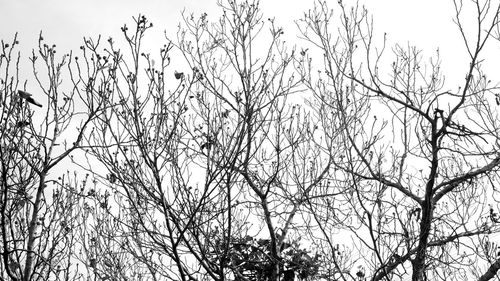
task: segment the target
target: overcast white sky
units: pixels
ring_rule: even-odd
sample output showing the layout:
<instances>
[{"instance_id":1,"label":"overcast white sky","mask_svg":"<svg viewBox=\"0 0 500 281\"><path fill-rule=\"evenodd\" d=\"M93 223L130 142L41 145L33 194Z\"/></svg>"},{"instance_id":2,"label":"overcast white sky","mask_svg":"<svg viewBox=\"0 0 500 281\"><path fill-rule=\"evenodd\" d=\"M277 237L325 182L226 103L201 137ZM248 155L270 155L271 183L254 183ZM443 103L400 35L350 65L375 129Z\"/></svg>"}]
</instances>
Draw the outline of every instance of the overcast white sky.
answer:
<instances>
[{"instance_id":1,"label":"overcast white sky","mask_svg":"<svg viewBox=\"0 0 500 281\"><path fill-rule=\"evenodd\" d=\"M82 42L83 37L95 37L101 33L105 40L110 36L116 38L120 36L120 28L125 23L131 25L133 16L144 13L154 24L154 29L149 34L151 40L158 41L158 45L154 46L150 51L157 51L165 41L163 35L164 30L170 35L174 35L181 20L181 13L183 9L197 13L207 12L212 19L221 14L214 0L40 0L0 0L0 39L10 42L15 32L19 32L19 38L24 57L29 56L31 48L36 48L39 31L42 30L47 43L54 43L58 45L58 53L63 53L78 49ZM459 87L468 64L465 48L458 31L452 20L454 13L452 0L359 0L366 3L367 7L374 18L375 28L380 34L387 32L392 44L397 42L404 45L409 42L426 51L426 54L430 54L439 47L448 81L456 81L450 84ZM313 7L314 0L261 0L264 17L275 17L278 23L284 27L287 33L297 34L293 20L300 18L304 11ZM491 68L500 69L500 44L491 41L492 44L488 54ZM326 0L333 9L338 0ZM356 0L344 0L346 5L354 4Z\"/></svg>"},{"instance_id":2,"label":"overcast white sky","mask_svg":"<svg viewBox=\"0 0 500 281\"><path fill-rule=\"evenodd\" d=\"M83 36L94 36L98 34L108 35L117 33L120 26L131 21L131 17L141 13L149 17L154 23L158 32L166 29L169 34L175 32L177 24L180 20L180 13L184 8L188 11L207 12L211 15L219 14L215 0L86 0L82 1L68 0L0 0L0 38L5 39L12 35L15 31L19 31L24 42L35 43L39 31L43 30L46 35L47 39L59 42L65 46L74 45L78 46ZM416 1L410 0L376 0L367 2L368 9L373 13L378 29L387 32L402 41L426 41L436 46L441 42L448 40L444 35L448 35L453 28L451 20L452 12L452 0L435 1L431 0ZM287 28L293 28L293 20L301 16L303 12L312 7L314 0L262 0L261 5L267 18L275 16ZM331 7L335 7L336 1L332 1ZM354 0L347 0L346 3L354 3Z\"/></svg>"},{"instance_id":3,"label":"overcast white sky","mask_svg":"<svg viewBox=\"0 0 500 281\"><path fill-rule=\"evenodd\" d=\"M120 27L125 23L131 25L132 17L140 13L146 15L155 25L154 30L149 33L150 39L159 42L151 51L156 51L164 42L163 33L166 29L167 34L174 35L181 18L180 14L183 9L197 13L206 12L213 18L220 14L215 0L78 0L0 0L0 38L9 41L18 30L22 49L28 54L36 45L39 31L43 30L46 42L58 44L58 52L67 52L71 49L76 50L81 45L83 36L92 37L102 34L105 40L110 36L119 37ZM451 63L450 72L459 71L455 74L462 75L462 69L468 65L468 61L460 59L466 54L464 46L456 27L452 22L453 12L453 0L419 0L364 0L374 19L376 31L387 32L392 43L398 42L404 45L408 42L414 44L430 53L439 47L444 62ZM297 33L292 20L299 18L307 9L312 8L314 0L260 0L265 17L275 17L287 32ZM500 56L495 55L494 65L500 65ZM335 8L337 0L330 0L330 7ZM353 0L343 0L348 5L356 2ZM498 52L500 44L496 44L494 50Z\"/></svg>"}]
</instances>

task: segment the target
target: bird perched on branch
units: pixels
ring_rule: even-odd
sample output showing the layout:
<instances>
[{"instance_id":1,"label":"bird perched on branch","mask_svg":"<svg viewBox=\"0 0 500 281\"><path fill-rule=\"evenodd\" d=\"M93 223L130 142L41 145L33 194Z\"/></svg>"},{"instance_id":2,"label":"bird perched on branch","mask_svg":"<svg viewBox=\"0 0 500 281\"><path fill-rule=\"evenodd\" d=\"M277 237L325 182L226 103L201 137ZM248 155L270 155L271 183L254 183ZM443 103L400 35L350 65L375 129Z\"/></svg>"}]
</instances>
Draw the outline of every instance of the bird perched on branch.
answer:
<instances>
[{"instance_id":1,"label":"bird perched on branch","mask_svg":"<svg viewBox=\"0 0 500 281\"><path fill-rule=\"evenodd\" d=\"M184 73L183 72L179 72L175 71L174 74L175 78L178 80L183 78L184 77Z\"/></svg>"},{"instance_id":2,"label":"bird perched on branch","mask_svg":"<svg viewBox=\"0 0 500 281\"><path fill-rule=\"evenodd\" d=\"M22 98L26 100L26 101L39 107L42 107L42 105L33 99L32 94L29 93L21 90L18 90L18 95Z\"/></svg>"},{"instance_id":3,"label":"bird perched on branch","mask_svg":"<svg viewBox=\"0 0 500 281\"><path fill-rule=\"evenodd\" d=\"M21 121L17 122L16 126L20 128L28 126L30 123L31 122L25 121Z\"/></svg>"}]
</instances>

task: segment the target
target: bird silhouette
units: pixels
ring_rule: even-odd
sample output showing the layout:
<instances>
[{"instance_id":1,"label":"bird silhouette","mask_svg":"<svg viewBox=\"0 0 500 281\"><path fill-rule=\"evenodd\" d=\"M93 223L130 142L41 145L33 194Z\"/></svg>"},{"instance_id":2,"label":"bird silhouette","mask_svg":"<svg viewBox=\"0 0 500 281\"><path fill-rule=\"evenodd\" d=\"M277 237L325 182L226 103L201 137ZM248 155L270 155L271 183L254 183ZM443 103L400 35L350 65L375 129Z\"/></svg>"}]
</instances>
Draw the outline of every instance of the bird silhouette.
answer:
<instances>
[{"instance_id":1,"label":"bird silhouette","mask_svg":"<svg viewBox=\"0 0 500 281\"><path fill-rule=\"evenodd\" d=\"M184 73L183 72L179 72L175 71L174 74L175 78L178 80L183 78L184 77Z\"/></svg>"},{"instance_id":2,"label":"bird silhouette","mask_svg":"<svg viewBox=\"0 0 500 281\"><path fill-rule=\"evenodd\" d=\"M33 99L32 94L29 93L21 90L18 90L18 95L22 98L26 100L26 101L39 107L42 107L42 105Z\"/></svg>"},{"instance_id":3,"label":"bird silhouette","mask_svg":"<svg viewBox=\"0 0 500 281\"><path fill-rule=\"evenodd\" d=\"M16 126L20 128L27 126L31 123L27 121L20 121L18 122L17 122Z\"/></svg>"}]
</instances>

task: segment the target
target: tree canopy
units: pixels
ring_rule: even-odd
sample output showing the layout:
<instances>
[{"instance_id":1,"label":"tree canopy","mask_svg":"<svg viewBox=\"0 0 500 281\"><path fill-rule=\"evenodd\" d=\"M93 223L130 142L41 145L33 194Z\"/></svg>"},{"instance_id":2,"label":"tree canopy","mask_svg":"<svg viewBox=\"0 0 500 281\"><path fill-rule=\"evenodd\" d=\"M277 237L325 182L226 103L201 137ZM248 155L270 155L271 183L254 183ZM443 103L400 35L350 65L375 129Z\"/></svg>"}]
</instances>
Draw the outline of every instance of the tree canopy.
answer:
<instances>
[{"instance_id":1,"label":"tree canopy","mask_svg":"<svg viewBox=\"0 0 500 281\"><path fill-rule=\"evenodd\" d=\"M0 214L0 280L263 280L491 280L500 276L500 246L494 237L500 233L498 190L500 159L500 89L494 73L488 73L483 65L495 59L486 49L500 44L500 3L491 0L465 1L454 0L456 31L462 37L467 57L458 58L465 79L450 82L443 71L439 50L430 58L411 44L388 46L386 35L379 37L373 20L364 6L316 2L293 27L282 27L262 13L258 0L219 1L220 17L182 13L182 20L175 38L166 37L158 51L147 50L142 43L153 25L144 14L133 18L133 23L121 26L122 38L85 38L80 49L62 55L40 33L38 45L29 58L32 75L21 69L17 35L10 41L0 41ZM291 42L284 34L293 31L299 35Z\"/></svg>"}]
</instances>

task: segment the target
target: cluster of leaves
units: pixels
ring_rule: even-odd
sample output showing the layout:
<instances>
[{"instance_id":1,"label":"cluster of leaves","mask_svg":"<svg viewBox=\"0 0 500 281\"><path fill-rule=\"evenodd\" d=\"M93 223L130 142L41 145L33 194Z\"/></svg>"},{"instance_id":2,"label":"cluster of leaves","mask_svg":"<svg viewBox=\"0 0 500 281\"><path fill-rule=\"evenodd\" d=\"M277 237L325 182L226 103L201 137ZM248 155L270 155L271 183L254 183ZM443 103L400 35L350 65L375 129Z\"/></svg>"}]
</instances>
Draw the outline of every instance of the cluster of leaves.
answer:
<instances>
[{"instance_id":1,"label":"cluster of leaves","mask_svg":"<svg viewBox=\"0 0 500 281\"><path fill-rule=\"evenodd\" d=\"M243 276L252 280L260 280L264 281L277 279L273 275L275 263L272 260L270 239L260 239L248 236L237 238L231 238L230 249L228 255L228 264L235 276ZM292 243L283 243L280 248L280 252L281 258L278 263L280 275L278 280L290 281L297 277L300 281L318 275L321 265L321 257L318 253L314 254L307 250L301 248L297 240Z\"/></svg>"}]
</instances>

